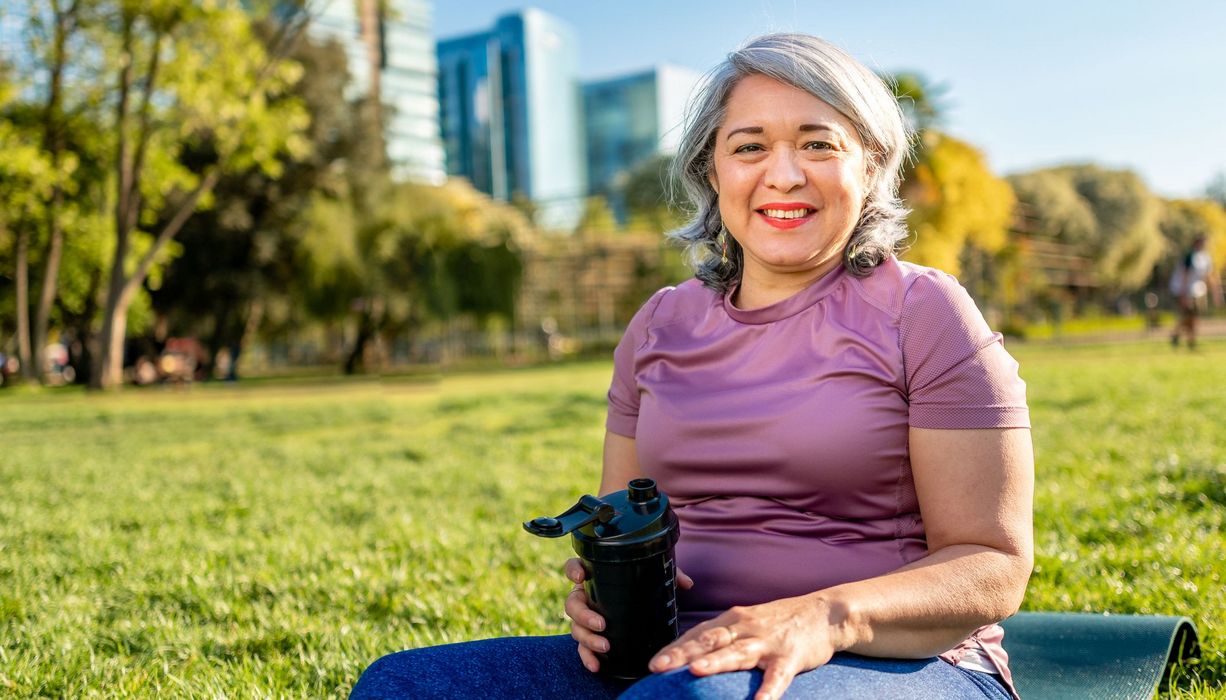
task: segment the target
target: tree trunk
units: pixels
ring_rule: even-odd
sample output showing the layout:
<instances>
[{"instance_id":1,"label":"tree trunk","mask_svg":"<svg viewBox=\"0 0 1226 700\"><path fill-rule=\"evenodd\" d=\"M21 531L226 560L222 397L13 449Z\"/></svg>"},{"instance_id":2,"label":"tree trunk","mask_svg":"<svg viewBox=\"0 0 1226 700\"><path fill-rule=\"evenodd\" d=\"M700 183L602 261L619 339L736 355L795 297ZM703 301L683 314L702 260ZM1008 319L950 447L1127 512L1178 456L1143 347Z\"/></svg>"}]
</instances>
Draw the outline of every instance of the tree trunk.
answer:
<instances>
[{"instance_id":1,"label":"tree trunk","mask_svg":"<svg viewBox=\"0 0 1226 700\"><path fill-rule=\"evenodd\" d=\"M364 367L364 360L365 348L375 332L375 323L372 309L368 301L363 306L363 310L359 322L358 332L354 345L345 362L343 368L346 375L356 374L359 367Z\"/></svg>"},{"instance_id":2,"label":"tree trunk","mask_svg":"<svg viewBox=\"0 0 1226 700\"><path fill-rule=\"evenodd\" d=\"M207 342L206 351L207 359L203 368L205 381L213 379L221 349L227 346L230 335L229 325L232 312L232 304L225 302L215 308L213 316L213 328Z\"/></svg>"},{"instance_id":3,"label":"tree trunk","mask_svg":"<svg viewBox=\"0 0 1226 700\"><path fill-rule=\"evenodd\" d=\"M80 314L71 314L61 307L65 330L71 332L72 337L69 346L69 362L75 375L73 380L76 385L92 386L92 377L96 367L95 359L98 354L97 338L93 330L93 322L98 310L98 299L102 275L101 270L96 270L91 273L85 306Z\"/></svg>"},{"instance_id":4,"label":"tree trunk","mask_svg":"<svg viewBox=\"0 0 1226 700\"><path fill-rule=\"evenodd\" d=\"M127 127L130 94L133 78L133 18L125 12L123 19L121 51L121 69L119 77L119 97L116 108L115 128L117 135L115 167L116 171L115 226L116 244L111 262L103 320L89 386L95 390L117 385L115 379L122 374L122 353L123 335L126 330L126 307L118 309L125 283L124 272L130 232L134 224L129 222L133 201L133 168L130 155Z\"/></svg>"},{"instance_id":5,"label":"tree trunk","mask_svg":"<svg viewBox=\"0 0 1226 700\"><path fill-rule=\"evenodd\" d=\"M238 334L232 341L229 347L230 361L229 369L225 378L228 381L238 381L238 366L239 358L248 339L254 335L262 318L263 306L259 300L253 300L248 308L246 318Z\"/></svg>"},{"instance_id":6,"label":"tree trunk","mask_svg":"<svg viewBox=\"0 0 1226 700\"><path fill-rule=\"evenodd\" d=\"M63 12L59 0L52 0L51 4L55 19L52 62L50 68L50 87L44 113L43 147L50 153L53 169L58 173L64 148L62 111L63 75L67 60L67 44L69 35L75 30L79 1L75 1ZM50 312L58 289L58 276L62 255L64 233L59 214L63 203L63 188L58 180L54 186L50 203L47 213L49 236L42 286L36 311L33 332L33 359L37 367L44 367Z\"/></svg>"},{"instance_id":7,"label":"tree trunk","mask_svg":"<svg viewBox=\"0 0 1226 700\"><path fill-rule=\"evenodd\" d=\"M90 387L96 389L116 388L122 384L122 379L127 313L134 294L128 293L123 283L122 268L113 266L104 312L103 323L98 339L98 351L95 356L96 360L91 373Z\"/></svg>"},{"instance_id":8,"label":"tree trunk","mask_svg":"<svg viewBox=\"0 0 1226 700\"><path fill-rule=\"evenodd\" d=\"M35 313L33 332L33 360L37 367L45 367L45 351L47 344L50 311L57 293L58 275L63 249L63 230L59 222L58 211L62 201L62 193L58 185L54 192L49 213L50 237L41 291Z\"/></svg>"},{"instance_id":9,"label":"tree trunk","mask_svg":"<svg viewBox=\"0 0 1226 700\"><path fill-rule=\"evenodd\" d=\"M114 128L117 135L115 166L116 172L115 224L116 246L111 268L98 351L90 386L95 389L116 386L121 382L127 311L158 256L192 214L201 198L211 192L221 176L221 167L232 153L221 153L217 164L201 175L200 182L185 198L130 274L125 273L130 234L138 224L143 203L140 186L147 146L154 128L150 111L159 71L160 53L166 33L160 28L153 37L150 58L139 87L143 90L136 114L138 121L135 143L129 143L128 125L133 83L135 16L125 11L121 28L120 49L122 64L118 81L119 94ZM258 87L290 49L307 24L304 20L294 25L286 40L261 68L257 80Z\"/></svg>"},{"instance_id":10,"label":"tree trunk","mask_svg":"<svg viewBox=\"0 0 1226 700\"><path fill-rule=\"evenodd\" d=\"M17 352L20 365L20 376L27 380L37 378L37 372L32 360L30 332L29 306L28 291L29 287L28 276L28 231L24 225L19 225L16 235L16 271L15 278L17 337Z\"/></svg>"}]
</instances>

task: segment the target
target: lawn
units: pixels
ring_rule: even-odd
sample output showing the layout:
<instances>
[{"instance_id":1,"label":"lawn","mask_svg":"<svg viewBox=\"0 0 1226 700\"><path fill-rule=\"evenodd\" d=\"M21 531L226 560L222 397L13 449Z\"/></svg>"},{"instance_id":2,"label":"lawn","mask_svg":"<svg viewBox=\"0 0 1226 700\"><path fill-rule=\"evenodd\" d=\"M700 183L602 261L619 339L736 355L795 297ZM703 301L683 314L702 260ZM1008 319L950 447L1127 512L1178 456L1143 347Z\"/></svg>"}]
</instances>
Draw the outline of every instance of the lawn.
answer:
<instances>
[{"instance_id":1,"label":"lawn","mask_svg":"<svg viewBox=\"0 0 1226 700\"><path fill-rule=\"evenodd\" d=\"M609 364L592 363L450 376L442 380L275 382L125 392L115 397L73 393L0 393L0 695L68 697L343 697L366 663L383 653L407 647L498 635L565 631L559 602L568 587L558 571L567 546L522 533L520 520L557 511L596 486ZM1012 346L1028 383L1037 452L1037 563L1025 606L1030 609L1189 614L1198 622L1205 646L1203 663L1182 674L1176 696L1226 698L1226 398L1226 341L1208 342L1199 353L1176 352L1156 341L1102 346Z\"/></svg>"}]
</instances>

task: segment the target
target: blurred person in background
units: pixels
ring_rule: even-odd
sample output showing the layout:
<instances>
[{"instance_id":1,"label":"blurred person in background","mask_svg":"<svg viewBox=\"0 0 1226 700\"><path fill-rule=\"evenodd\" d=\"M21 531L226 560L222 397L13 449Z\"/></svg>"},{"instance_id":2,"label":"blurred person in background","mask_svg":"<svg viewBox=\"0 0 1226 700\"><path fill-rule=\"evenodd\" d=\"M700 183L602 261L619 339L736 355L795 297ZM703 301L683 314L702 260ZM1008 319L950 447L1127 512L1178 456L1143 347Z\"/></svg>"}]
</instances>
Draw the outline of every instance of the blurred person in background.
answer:
<instances>
[{"instance_id":1,"label":"blurred person in background","mask_svg":"<svg viewBox=\"0 0 1226 700\"><path fill-rule=\"evenodd\" d=\"M1170 282L1170 290L1178 305L1179 315L1171 340L1173 348L1179 345L1181 334L1185 337L1189 349L1196 349L1197 322L1199 315L1205 311L1211 297L1215 306L1223 306L1222 290L1209 253L1205 250L1206 237L1199 234L1193 241L1191 247L1180 257Z\"/></svg>"},{"instance_id":2,"label":"blurred person in background","mask_svg":"<svg viewBox=\"0 0 1226 700\"><path fill-rule=\"evenodd\" d=\"M1018 610L1032 566L1033 461L1024 386L1015 363L962 287L949 274L896 259L908 234L897 188L910 137L893 92L869 68L822 39L802 34L773 34L751 41L714 69L691 106L675 165L697 216L672 236L688 246L696 278L656 292L634 316L615 352L599 494L620 490L633 478L649 476L669 495L682 527L676 550L680 638L657 653L641 681L618 681L597 675L605 622L587 603L580 561L571 558L563 569L574 585L563 606L571 621L571 636L504 638L409 650L381 658L364 672L352 698L444 697L725 698L1015 698L998 622Z\"/></svg>"}]
</instances>

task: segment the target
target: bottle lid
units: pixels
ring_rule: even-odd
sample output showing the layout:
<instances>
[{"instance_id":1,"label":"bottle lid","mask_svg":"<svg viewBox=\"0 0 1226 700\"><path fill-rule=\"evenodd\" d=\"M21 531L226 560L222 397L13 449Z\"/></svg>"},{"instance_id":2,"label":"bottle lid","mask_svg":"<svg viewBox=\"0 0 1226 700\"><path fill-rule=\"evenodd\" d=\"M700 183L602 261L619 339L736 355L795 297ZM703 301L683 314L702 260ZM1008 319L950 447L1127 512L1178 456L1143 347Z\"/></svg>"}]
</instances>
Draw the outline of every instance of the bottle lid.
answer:
<instances>
[{"instance_id":1,"label":"bottle lid","mask_svg":"<svg viewBox=\"0 0 1226 700\"><path fill-rule=\"evenodd\" d=\"M545 537L559 537L567 533L572 534L574 550L586 560L613 562L641 559L669 550L679 537L679 526L666 495L660 492L654 480L647 478L630 480L627 490L611 493L602 498L585 495L574 506L555 518L540 517L524 523L524 528L533 534Z\"/></svg>"}]
</instances>

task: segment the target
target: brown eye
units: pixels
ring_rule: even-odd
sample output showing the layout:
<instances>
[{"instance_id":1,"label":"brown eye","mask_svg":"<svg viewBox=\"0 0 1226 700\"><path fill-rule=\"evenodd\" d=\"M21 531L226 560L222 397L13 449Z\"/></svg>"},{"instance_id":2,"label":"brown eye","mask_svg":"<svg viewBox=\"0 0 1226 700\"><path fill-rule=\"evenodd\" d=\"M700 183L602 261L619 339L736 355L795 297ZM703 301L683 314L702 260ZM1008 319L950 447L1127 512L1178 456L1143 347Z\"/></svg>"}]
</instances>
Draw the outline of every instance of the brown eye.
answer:
<instances>
[{"instance_id":1,"label":"brown eye","mask_svg":"<svg viewBox=\"0 0 1226 700\"><path fill-rule=\"evenodd\" d=\"M756 144L746 144L736 148L733 153L743 153L752 152L755 150L760 150L760 146Z\"/></svg>"}]
</instances>

